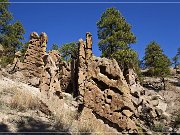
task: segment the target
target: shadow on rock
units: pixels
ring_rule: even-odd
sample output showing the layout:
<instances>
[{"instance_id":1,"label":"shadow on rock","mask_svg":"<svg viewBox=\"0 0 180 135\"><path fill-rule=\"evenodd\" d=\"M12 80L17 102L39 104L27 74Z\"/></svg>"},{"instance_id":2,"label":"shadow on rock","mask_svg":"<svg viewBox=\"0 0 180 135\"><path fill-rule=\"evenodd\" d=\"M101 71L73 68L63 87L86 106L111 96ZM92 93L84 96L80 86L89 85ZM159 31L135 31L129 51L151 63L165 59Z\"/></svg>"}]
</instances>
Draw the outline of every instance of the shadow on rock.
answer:
<instances>
[{"instance_id":1,"label":"shadow on rock","mask_svg":"<svg viewBox=\"0 0 180 135\"><path fill-rule=\"evenodd\" d=\"M46 132L51 133L55 132L53 133L57 132L61 133L64 132L63 134L70 134L66 132L65 132L61 129L59 129L53 128L55 127L51 124L40 120L37 120L31 117L27 117L25 122L24 120L23 122L23 120L19 122L17 126L18 128L18 132Z\"/></svg>"},{"instance_id":2,"label":"shadow on rock","mask_svg":"<svg viewBox=\"0 0 180 135\"><path fill-rule=\"evenodd\" d=\"M2 123L0 123L0 132L10 132L8 126L6 124Z\"/></svg>"}]
</instances>

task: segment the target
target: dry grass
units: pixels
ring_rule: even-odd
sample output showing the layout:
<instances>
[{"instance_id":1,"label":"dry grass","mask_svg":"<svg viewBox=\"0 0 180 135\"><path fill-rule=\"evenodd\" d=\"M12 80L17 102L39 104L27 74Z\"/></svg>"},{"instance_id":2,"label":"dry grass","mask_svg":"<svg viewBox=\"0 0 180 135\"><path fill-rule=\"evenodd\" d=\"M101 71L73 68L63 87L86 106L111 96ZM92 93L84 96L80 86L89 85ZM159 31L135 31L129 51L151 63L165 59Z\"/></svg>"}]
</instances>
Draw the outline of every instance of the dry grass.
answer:
<instances>
[{"instance_id":1,"label":"dry grass","mask_svg":"<svg viewBox=\"0 0 180 135\"><path fill-rule=\"evenodd\" d=\"M41 95L37 95L35 92L31 91L31 88L22 86L23 85L16 84L12 82L6 81L1 81L2 88L0 90L0 101L6 101L1 103L3 104L1 105L8 105L11 107L8 109L14 109L14 111L20 111L35 110L40 110L41 112L41 103L39 99L48 106L48 108L53 114L51 117L53 121L51 121L53 126L56 131L66 132L70 132L73 134L101 134L99 135L108 134L104 132L108 131L104 125L99 120L92 118L91 113L87 111L88 112L82 113L80 116L79 114L76 109L72 106L67 104L67 101L63 100L61 100L57 97L52 98L48 99L45 98ZM71 101L72 101L70 97L66 100Z\"/></svg>"},{"instance_id":2,"label":"dry grass","mask_svg":"<svg viewBox=\"0 0 180 135\"><path fill-rule=\"evenodd\" d=\"M93 121L89 119L87 120L86 120L78 122L77 126L78 128L78 132L82 134L92 134L93 132L97 132L98 127L99 129L99 124L98 126L96 122L91 122Z\"/></svg>"},{"instance_id":3,"label":"dry grass","mask_svg":"<svg viewBox=\"0 0 180 135\"><path fill-rule=\"evenodd\" d=\"M102 135L117 134L116 130L114 130L107 125L105 124L104 123L102 120L98 119L92 114L90 110L85 109L82 113L78 120L74 120L71 128L71 132L74 134L81 135L83 134L88 135L88 134L95 135Z\"/></svg>"},{"instance_id":4,"label":"dry grass","mask_svg":"<svg viewBox=\"0 0 180 135\"><path fill-rule=\"evenodd\" d=\"M72 124L76 117L76 113L70 110L62 110L62 113L60 114L56 114L55 119L55 128L57 129L61 129L65 132L69 132L69 130L72 126Z\"/></svg>"},{"instance_id":5,"label":"dry grass","mask_svg":"<svg viewBox=\"0 0 180 135\"><path fill-rule=\"evenodd\" d=\"M11 102L10 104L11 108L16 109L20 111L25 111L30 109L35 110L39 108L39 102L38 98L34 96L29 92L24 90L25 91L18 89L17 88L13 96L12 97Z\"/></svg>"}]
</instances>

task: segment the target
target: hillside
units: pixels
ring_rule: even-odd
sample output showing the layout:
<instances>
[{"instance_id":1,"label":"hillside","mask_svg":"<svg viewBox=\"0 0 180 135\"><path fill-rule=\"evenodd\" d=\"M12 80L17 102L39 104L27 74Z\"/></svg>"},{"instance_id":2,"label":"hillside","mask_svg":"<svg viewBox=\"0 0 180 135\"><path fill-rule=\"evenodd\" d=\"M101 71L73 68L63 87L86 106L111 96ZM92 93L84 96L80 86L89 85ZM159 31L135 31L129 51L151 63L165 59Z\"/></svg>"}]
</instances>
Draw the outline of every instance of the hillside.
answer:
<instances>
[{"instance_id":1,"label":"hillside","mask_svg":"<svg viewBox=\"0 0 180 135\"><path fill-rule=\"evenodd\" d=\"M92 54L92 35L88 32L86 35L86 41L79 40L78 57L70 62L63 61L60 54L54 50L46 52L46 47L48 38L45 33L38 34L34 32L31 33L28 48L25 54L23 63L20 59L21 55L17 53L13 64L1 69L0 74L0 120L0 132L59 132L63 134L109 134L128 133L151 134L172 133L180 133L180 119L179 114L180 106L180 87L178 84L178 75L166 78L163 84L160 78L147 77L140 83L136 74L132 68L123 73L116 60L97 57Z\"/></svg>"}]
</instances>

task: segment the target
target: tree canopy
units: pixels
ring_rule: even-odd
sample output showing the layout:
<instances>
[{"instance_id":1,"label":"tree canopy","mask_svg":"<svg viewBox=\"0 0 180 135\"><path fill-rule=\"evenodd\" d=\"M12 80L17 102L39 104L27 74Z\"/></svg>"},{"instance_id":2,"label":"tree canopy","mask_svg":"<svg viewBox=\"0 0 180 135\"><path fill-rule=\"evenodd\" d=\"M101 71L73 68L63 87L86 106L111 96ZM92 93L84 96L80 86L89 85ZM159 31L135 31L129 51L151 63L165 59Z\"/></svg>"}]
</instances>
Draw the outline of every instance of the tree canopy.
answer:
<instances>
[{"instance_id":1,"label":"tree canopy","mask_svg":"<svg viewBox=\"0 0 180 135\"><path fill-rule=\"evenodd\" d=\"M100 51L102 51L102 57L113 58L115 58L118 62L121 68L121 69L125 69L131 67L131 68L136 66L137 68L138 61L138 57L137 53L133 50L131 49L129 45L136 42L136 38L134 34L131 31L131 25L127 23L125 19L117 9L113 8L108 8L102 15L100 19L97 23L98 33L99 43L98 43Z\"/></svg>"},{"instance_id":2,"label":"tree canopy","mask_svg":"<svg viewBox=\"0 0 180 135\"><path fill-rule=\"evenodd\" d=\"M76 42L70 42L72 43L67 43L62 45L59 50L60 53L63 59L67 61L71 61L73 57L74 58L76 59L78 54L78 43Z\"/></svg>"},{"instance_id":3,"label":"tree canopy","mask_svg":"<svg viewBox=\"0 0 180 135\"><path fill-rule=\"evenodd\" d=\"M22 41L24 39L23 35L25 32L25 31L20 21L16 21L16 22L13 21L13 17L11 13L11 12L8 11L9 5L9 4L8 0L1 0L1 2L5 2L0 4L0 44L3 46L4 50L3 60L6 60L3 62L12 62L12 60L14 56L16 50L22 47L23 44Z\"/></svg>"},{"instance_id":4,"label":"tree canopy","mask_svg":"<svg viewBox=\"0 0 180 135\"><path fill-rule=\"evenodd\" d=\"M52 46L52 50L58 50L59 48L58 49L58 44L53 44Z\"/></svg>"},{"instance_id":5,"label":"tree canopy","mask_svg":"<svg viewBox=\"0 0 180 135\"><path fill-rule=\"evenodd\" d=\"M178 48L177 51L176 55L172 58L173 62L172 64L174 64L174 68L176 69L178 65L179 66L180 65L179 61L180 55L180 48Z\"/></svg>"},{"instance_id":6,"label":"tree canopy","mask_svg":"<svg viewBox=\"0 0 180 135\"><path fill-rule=\"evenodd\" d=\"M163 55L163 50L161 48L159 44L158 45L155 41L151 41L153 42L150 42L147 46L145 50L145 57L144 55L145 66L149 69L148 72L150 76L157 76L162 77L167 76L170 72L169 65L170 67L171 63L168 57L164 54Z\"/></svg>"}]
</instances>

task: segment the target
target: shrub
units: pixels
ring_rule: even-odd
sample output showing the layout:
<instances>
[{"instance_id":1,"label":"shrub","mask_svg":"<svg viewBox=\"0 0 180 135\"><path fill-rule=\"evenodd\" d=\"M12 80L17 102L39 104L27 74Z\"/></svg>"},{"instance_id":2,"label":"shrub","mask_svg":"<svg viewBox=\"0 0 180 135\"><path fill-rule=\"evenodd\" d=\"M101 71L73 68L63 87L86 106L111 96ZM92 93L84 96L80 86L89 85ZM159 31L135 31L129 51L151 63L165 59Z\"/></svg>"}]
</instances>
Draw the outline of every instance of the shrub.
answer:
<instances>
[{"instance_id":1,"label":"shrub","mask_svg":"<svg viewBox=\"0 0 180 135\"><path fill-rule=\"evenodd\" d=\"M175 117L174 125L176 128L179 124L180 126L180 109L179 111Z\"/></svg>"},{"instance_id":2,"label":"shrub","mask_svg":"<svg viewBox=\"0 0 180 135\"><path fill-rule=\"evenodd\" d=\"M163 132L164 130L165 125L161 123L157 123L159 124L155 124L153 130L156 132Z\"/></svg>"},{"instance_id":3,"label":"shrub","mask_svg":"<svg viewBox=\"0 0 180 135\"><path fill-rule=\"evenodd\" d=\"M1 56L0 59L0 65L3 67L5 67L9 64L13 62L14 57L5 56Z\"/></svg>"}]
</instances>

